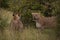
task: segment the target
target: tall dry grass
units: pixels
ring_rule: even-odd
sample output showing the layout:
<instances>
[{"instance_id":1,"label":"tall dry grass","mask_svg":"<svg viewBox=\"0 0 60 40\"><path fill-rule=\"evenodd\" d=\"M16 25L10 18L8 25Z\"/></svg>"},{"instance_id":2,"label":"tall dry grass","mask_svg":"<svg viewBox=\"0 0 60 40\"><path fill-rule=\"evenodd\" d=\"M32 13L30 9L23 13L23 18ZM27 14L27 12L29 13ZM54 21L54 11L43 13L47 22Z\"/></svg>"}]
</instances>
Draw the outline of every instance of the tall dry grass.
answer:
<instances>
[{"instance_id":1,"label":"tall dry grass","mask_svg":"<svg viewBox=\"0 0 60 40\"><path fill-rule=\"evenodd\" d=\"M54 30L50 29L44 29L44 31L39 30L34 28L25 28L22 32L16 31L12 31L8 29L5 29L3 33L4 34L0 33L0 40L55 40L56 37L55 34Z\"/></svg>"}]
</instances>

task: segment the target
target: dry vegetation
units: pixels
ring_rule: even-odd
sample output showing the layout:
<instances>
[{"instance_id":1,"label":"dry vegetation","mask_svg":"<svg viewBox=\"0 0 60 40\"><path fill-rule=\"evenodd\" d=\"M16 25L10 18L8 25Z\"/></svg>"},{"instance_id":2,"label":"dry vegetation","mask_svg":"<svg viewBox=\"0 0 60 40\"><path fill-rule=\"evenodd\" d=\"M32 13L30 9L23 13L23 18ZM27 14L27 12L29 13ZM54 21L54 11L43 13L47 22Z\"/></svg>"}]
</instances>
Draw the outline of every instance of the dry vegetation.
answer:
<instances>
[{"instance_id":1,"label":"dry vegetation","mask_svg":"<svg viewBox=\"0 0 60 40\"><path fill-rule=\"evenodd\" d=\"M38 30L34 28L26 28L22 31L24 32L13 31L5 29L7 30L4 30L3 35L1 32L0 34L0 38L1 36L0 40L55 40L56 37L55 34L54 30L50 29L44 29L44 31Z\"/></svg>"}]
</instances>

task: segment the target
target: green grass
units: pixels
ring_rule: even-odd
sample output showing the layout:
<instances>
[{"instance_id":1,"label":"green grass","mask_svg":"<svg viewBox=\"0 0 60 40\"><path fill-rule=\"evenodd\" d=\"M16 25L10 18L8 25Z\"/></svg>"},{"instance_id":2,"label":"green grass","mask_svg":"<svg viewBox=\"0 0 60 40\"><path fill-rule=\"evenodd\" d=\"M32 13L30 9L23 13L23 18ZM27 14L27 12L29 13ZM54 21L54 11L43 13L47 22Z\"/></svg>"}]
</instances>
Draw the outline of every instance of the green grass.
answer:
<instances>
[{"instance_id":1,"label":"green grass","mask_svg":"<svg viewBox=\"0 0 60 40\"><path fill-rule=\"evenodd\" d=\"M0 33L0 40L55 40L55 36L56 38L54 30L50 29L44 29L43 31L33 28L26 28L22 31L24 32L20 32L16 31L15 32L8 29L5 29L3 33L4 34Z\"/></svg>"}]
</instances>

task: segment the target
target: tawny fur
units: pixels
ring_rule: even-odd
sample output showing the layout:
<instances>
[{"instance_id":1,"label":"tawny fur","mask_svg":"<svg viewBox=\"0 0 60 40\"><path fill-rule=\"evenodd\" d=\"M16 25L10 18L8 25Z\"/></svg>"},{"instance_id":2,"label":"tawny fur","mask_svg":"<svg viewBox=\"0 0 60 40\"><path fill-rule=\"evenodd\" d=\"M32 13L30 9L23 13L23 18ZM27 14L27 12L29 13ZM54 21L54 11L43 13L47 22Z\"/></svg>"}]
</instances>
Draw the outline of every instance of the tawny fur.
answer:
<instances>
[{"instance_id":1,"label":"tawny fur","mask_svg":"<svg viewBox=\"0 0 60 40\"><path fill-rule=\"evenodd\" d=\"M35 20L36 24L38 22L41 26L42 27L55 27L56 25L56 18L55 20L56 17L51 16L53 17L44 17L43 15L36 13L31 15L33 16L33 18L37 19Z\"/></svg>"},{"instance_id":2,"label":"tawny fur","mask_svg":"<svg viewBox=\"0 0 60 40\"><path fill-rule=\"evenodd\" d=\"M13 18L11 22L11 28L14 30L19 30L23 29L23 25L22 21L21 21L19 16L18 15L17 13L14 17L13 15Z\"/></svg>"}]
</instances>

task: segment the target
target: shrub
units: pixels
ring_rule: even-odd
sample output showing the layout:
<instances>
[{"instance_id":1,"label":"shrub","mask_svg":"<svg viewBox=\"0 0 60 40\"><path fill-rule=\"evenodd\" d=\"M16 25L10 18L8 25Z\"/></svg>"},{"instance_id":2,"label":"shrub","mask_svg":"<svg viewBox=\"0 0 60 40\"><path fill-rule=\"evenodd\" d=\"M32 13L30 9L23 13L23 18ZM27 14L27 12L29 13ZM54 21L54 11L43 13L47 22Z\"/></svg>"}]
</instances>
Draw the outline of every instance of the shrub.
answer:
<instances>
[{"instance_id":1,"label":"shrub","mask_svg":"<svg viewBox=\"0 0 60 40\"><path fill-rule=\"evenodd\" d=\"M0 10L0 29L5 30L3 29L7 28L10 22L12 15L11 17L11 12L4 10ZM10 13L10 14L9 15L9 13Z\"/></svg>"}]
</instances>

